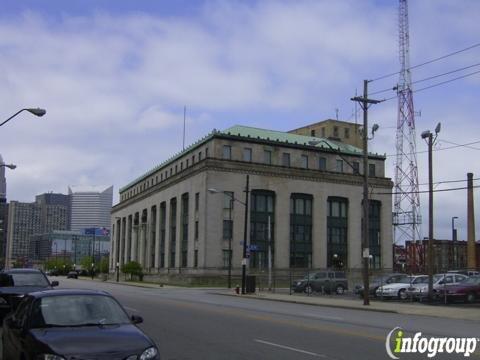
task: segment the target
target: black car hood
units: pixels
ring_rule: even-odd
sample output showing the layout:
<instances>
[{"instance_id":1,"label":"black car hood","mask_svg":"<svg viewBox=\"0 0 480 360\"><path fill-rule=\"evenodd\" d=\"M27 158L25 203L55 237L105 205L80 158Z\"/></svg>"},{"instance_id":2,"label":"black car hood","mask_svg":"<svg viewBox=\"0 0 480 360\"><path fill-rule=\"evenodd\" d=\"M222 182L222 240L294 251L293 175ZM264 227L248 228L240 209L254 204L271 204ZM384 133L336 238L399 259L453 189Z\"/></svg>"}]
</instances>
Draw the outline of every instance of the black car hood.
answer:
<instances>
[{"instance_id":1,"label":"black car hood","mask_svg":"<svg viewBox=\"0 0 480 360\"><path fill-rule=\"evenodd\" d=\"M150 339L135 326L131 324L118 325L92 326L67 328L63 327L31 330L32 336L39 342L43 344L46 348L50 348L53 353L63 355L68 360L78 360L82 359L95 360L100 360L107 359L111 360L124 359L130 355L140 355L145 349L154 345Z\"/></svg>"},{"instance_id":2,"label":"black car hood","mask_svg":"<svg viewBox=\"0 0 480 360\"><path fill-rule=\"evenodd\" d=\"M0 295L5 294L18 295L25 294L33 292L48 290L50 290L53 288L50 286L15 286L13 287L0 287Z\"/></svg>"}]
</instances>

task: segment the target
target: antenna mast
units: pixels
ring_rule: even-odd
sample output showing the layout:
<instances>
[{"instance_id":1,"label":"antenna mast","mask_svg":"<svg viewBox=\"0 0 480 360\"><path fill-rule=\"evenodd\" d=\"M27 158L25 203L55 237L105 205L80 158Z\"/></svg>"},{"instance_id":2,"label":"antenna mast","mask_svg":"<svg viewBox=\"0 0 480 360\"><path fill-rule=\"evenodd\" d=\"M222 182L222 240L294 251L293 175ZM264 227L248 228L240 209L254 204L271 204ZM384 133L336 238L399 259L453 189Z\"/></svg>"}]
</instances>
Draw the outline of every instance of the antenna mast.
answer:
<instances>
[{"instance_id":1,"label":"antenna mast","mask_svg":"<svg viewBox=\"0 0 480 360\"><path fill-rule=\"evenodd\" d=\"M413 272L419 271L418 266L419 262L416 250L416 240L420 239L420 231L419 227L421 223L417 164L414 108L412 92L412 83L410 70L409 43L408 5L406 0L399 0L399 53L401 69L397 88L398 104L398 111L396 135L396 149L394 211L393 223L394 227L394 239L395 243L403 244L407 239L414 243L411 248L412 252L407 255L409 270Z\"/></svg>"}]
</instances>

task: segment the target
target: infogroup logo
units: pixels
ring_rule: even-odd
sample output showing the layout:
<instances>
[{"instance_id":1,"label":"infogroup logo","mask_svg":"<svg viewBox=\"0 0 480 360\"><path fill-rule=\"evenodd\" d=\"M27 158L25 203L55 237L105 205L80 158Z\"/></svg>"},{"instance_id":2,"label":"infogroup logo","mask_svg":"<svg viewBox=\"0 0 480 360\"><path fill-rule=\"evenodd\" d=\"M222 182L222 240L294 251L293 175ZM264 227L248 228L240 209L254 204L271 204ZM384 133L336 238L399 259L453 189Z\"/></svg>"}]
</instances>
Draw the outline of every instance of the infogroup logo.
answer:
<instances>
[{"instance_id":1,"label":"infogroup logo","mask_svg":"<svg viewBox=\"0 0 480 360\"><path fill-rule=\"evenodd\" d=\"M400 359L400 354L407 353L413 353L426 354L428 358L432 358L441 353L456 354L463 354L463 356L468 357L475 352L477 345L480 340L479 338L465 338L443 337L424 337L421 332L415 333L413 337L406 337L403 329L399 327L396 327L388 333L385 344L387 353L391 359Z\"/></svg>"}]
</instances>

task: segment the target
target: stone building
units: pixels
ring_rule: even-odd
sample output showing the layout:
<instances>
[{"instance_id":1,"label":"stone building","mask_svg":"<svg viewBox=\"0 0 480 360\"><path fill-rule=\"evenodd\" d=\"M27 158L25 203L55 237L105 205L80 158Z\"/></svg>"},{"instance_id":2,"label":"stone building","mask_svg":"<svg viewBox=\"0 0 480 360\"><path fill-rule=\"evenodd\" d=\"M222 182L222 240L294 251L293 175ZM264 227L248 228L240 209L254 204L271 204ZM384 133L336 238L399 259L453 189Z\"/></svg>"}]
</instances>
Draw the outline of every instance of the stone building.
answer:
<instances>
[{"instance_id":1,"label":"stone building","mask_svg":"<svg viewBox=\"0 0 480 360\"><path fill-rule=\"evenodd\" d=\"M120 189L120 201L112 209L112 245L110 263L111 272L129 260L139 261L147 274L164 279L174 276L190 277L226 275L231 250L233 273L238 276L241 268L245 218L245 199L246 175L249 175L248 241L250 252L248 273L263 272L267 264L268 234L269 227L275 274L286 273L292 268L339 268L358 273L361 267L362 177L362 150L351 145L323 138L240 126L235 126L224 131L214 131L186 149ZM369 154L369 180L371 189L370 216L370 244L371 264L375 269L392 268L392 181L385 177L385 155ZM230 201L232 195L236 201Z\"/></svg>"},{"instance_id":2,"label":"stone building","mask_svg":"<svg viewBox=\"0 0 480 360\"><path fill-rule=\"evenodd\" d=\"M352 145L358 148L363 149L362 125L355 123L331 119L328 119L289 131L291 133L308 136L319 137L325 138L336 141L340 141L346 144Z\"/></svg>"}]
</instances>

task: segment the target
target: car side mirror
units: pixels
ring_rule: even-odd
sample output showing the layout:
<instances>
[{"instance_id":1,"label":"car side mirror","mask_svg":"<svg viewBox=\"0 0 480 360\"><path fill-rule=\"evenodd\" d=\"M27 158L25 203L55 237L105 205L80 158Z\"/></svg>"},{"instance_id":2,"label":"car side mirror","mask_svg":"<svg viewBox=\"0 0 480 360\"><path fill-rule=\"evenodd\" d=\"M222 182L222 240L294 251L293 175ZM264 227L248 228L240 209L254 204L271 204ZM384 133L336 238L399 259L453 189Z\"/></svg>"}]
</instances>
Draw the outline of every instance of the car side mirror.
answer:
<instances>
[{"instance_id":1,"label":"car side mirror","mask_svg":"<svg viewBox=\"0 0 480 360\"><path fill-rule=\"evenodd\" d=\"M51 284L52 288L53 287L59 286L59 282L57 281L52 281Z\"/></svg>"},{"instance_id":2,"label":"car side mirror","mask_svg":"<svg viewBox=\"0 0 480 360\"><path fill-rule=\"evenodd\" d=\"M131 318L132 323L137 324L143 323L143 318L140 316L136 315L132 315Z\"/></svg>"}]
</instances>

